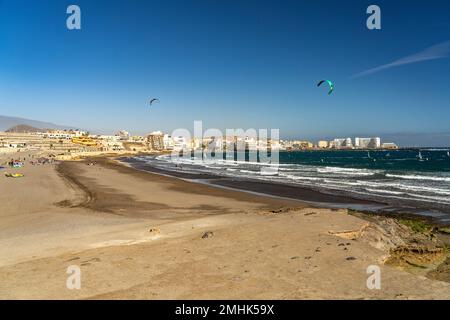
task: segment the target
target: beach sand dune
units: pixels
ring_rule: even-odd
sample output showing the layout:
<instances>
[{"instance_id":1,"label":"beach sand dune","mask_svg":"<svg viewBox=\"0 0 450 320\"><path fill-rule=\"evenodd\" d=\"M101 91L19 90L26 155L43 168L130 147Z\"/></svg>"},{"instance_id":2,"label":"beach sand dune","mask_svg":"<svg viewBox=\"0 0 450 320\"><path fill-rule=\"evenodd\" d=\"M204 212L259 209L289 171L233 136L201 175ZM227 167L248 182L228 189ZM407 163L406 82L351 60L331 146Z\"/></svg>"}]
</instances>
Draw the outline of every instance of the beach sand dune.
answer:
<instances>
[{"instance_id":1,"label":"beach sand dune","mask_svg":"<svg viewBox=\"0 0 450 320\"><path fill-rule=\"evenodd\" d=\"M0 201L3 205L0 216L0 298L25 299L312 299L397 299L450 298L450 284L425 278L382 264L388 253L358 239L351 240L338 236L339 232L361 229L367 224L366 220L348 214L346 210L311 208L299 202L253 195L235 191L221 189L135 170L105 159L97 159L95 166L89 166L84 162L64 162L58 165L25 166L22 170L26 177L12 180L0 176ZM81 268L81 289L70 290L66 287L67 269L71 264ZM371 265L381 266L381 290L367 289L367 268Z\"/></svg>"}]
</instances>

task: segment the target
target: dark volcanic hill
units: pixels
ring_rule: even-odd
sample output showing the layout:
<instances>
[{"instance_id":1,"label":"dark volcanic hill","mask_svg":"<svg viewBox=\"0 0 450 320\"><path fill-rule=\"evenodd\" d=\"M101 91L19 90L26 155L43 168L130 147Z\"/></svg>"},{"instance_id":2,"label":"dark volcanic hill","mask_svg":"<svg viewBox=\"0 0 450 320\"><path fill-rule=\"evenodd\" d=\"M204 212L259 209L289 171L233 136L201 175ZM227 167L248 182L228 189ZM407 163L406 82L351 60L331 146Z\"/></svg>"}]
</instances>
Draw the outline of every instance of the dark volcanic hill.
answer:
<instances>
[{"instance_id":1,"label":"dark volcanic hill","mask_svg":"<svg viewBox=\"0 0 450 320\"><path fill-rule=\"evenodd\" d=\"M27 126L31 127L35 129L62 129L60 130L69 129L77 129L73 127L71 127L58 125L51 123L33 120L15 117L1 116L0 114L0 131L5 131L12 128L16 126Z\"/></svg>"},{"instance_id":2,"label":"dark volcanic hill","mask_svg":"<svg viewBox=\"0 0 450 320\"><path fill-rule=\"evenodd\" d=\"M28 125L24 125L20 124L10 128L5 132L14 133L32 133L41 131L42 130Z\"/></svg>"}]
</instances>

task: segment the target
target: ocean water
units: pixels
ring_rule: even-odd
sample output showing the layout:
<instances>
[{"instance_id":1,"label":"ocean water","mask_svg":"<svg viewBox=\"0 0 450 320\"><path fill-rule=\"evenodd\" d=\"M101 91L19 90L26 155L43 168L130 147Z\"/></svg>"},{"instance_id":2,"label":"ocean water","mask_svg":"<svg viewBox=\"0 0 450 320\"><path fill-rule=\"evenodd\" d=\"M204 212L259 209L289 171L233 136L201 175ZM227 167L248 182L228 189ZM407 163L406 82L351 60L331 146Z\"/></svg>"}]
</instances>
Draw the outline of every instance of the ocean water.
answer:
<instances>
[{"instance_id":1,"label":"ocean water","mask_svg":"<svg viewBox=\"0 0 450 320\"><path fill-rule=\"evenodd\" d=\"M279 152L279 165L262 163L255 159L250 160L247 153L247 160L235 161L238 159L224 160L211 160L192 157L188 158L174 158L167 155L155 157L139 157L138 159L158 168L170 171L180 171L192 173L208 173L225 177L269 181L284 184L296 185L317 190L323 193L348 196L355 198L375 201L398 207L417 208L434 212L450 213L450 162L449 149L424 149L420 150L374 151L313 151ZM272 167L270 174L261 173L261 168Z\"/></svg>"}]
</instances>

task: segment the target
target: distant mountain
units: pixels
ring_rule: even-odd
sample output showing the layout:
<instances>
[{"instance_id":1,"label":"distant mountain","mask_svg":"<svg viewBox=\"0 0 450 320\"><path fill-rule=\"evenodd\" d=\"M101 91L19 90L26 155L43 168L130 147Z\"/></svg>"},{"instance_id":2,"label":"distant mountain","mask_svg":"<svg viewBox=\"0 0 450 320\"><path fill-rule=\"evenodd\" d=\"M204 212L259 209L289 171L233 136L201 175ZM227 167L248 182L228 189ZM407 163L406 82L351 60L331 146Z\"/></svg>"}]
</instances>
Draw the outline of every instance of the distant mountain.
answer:
<instances>
[{"instance_id":1,"label":"distant mountain","mask_svg":"<svg viewBox=\"0 0 450 320\"><path fill-rule=\"evenodd\" d=\"M450 132L442 132L438 133L396 133L381 135L382 141L391 141L396 143L400 146L405 147L450 147Z\"/></svg>"},{"instance_id":2,"label":"distant mountain","mask_svg":"<svg viewBox=\"0 0 450 320\"><path fill-rule=\"evenodd\" d=\"M34 120L27 119L15 117L1 116L0 114L0 131L5 131L12 128L16 126L27 126L31 127L35 129L58 129L62 130L67 129L77 129L74 127L70 127L66 126L58 125L51 123Z\"/></svg>"},{"instance_id":3,"label":"distant mountain","mask_svg":"<svg viewBox=\"0 0 450 320\"><path fill-rule=\"evenodd\" d=\"M24 125L20 124L22 125L17 125L6 130L6 132L13 133L32 133L41 131L42 130L28 125Z\"/></svg>"}]
</instances>

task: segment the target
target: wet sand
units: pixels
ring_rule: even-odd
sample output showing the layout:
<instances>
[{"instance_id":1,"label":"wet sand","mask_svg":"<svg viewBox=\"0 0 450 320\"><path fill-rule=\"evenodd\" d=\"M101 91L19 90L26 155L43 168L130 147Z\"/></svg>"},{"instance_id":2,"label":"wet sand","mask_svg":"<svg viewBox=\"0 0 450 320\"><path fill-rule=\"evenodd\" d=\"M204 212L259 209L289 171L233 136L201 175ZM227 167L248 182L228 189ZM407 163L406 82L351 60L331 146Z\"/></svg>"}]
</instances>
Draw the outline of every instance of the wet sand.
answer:
<instances>
[{"instance_id":1,"label":"wet sand","mask_svg":"<svg viewBox=\"0 0 450 320\"><path fill-rule=\"evenodd\" d=\"M19 179L0 178L0 200L3 206L0 216L0 298L25 299L254 299L393 299L450 298L450 284L415 275L384 264L387 252L359 239L345 239L339 233L361 230L368 224L367 220L348 214L347 210L313 208L301 202L267 197L231 190L227 190L135 170L105 159L95 159L97 165L87 166L90 160L83 162L64 162L58 165L26 166L21 170L26 177ZM382 290L369 290L366 285L367 275L366 268L371 265L380 265L382 277ZM66 288L67 268L72 265L80 266L82 274L80 290ZM211 232L211 237L202 237L207 232Z\"/></svg>"},{"instance_id":2,"label":"wet sand","mask_svg":"<svg viewBox=\"0 0 450 320\"><path fill-rule=\"evenodd\" d=\"M165 176L174 177L181 179L232 190L238 190L253 194L269 196L289 200L296 200L308 205L323 208L345 208L373 214L397 218L418 219L424 219L433 225L446 226L450 226L449 212L445 211L437 211L433 209L416 207L411 203L403 203L389 204L389 201L377 200L372 200L359 198L346 192L337 190L327 191L314 188L303 187L299 185L285 184L273 181L266 181L248 178L223 176L218 174L208 173L193 173L188 171L176 170L168 170L157 167L132 157L120 157L116 159L122 163L142 171L154 173Z\"/></svg>"},{"instance_id":3,"label":"wet sand","mask_svg":"<svg viewBox=\"0 0 450 320\"><path fill-rule=\"evenodd\" d=\"M132 158L121 157L117 160L129 164L134 168L145 171L178 178L196 181L197 180L206 181L206 183L215 186L220 186L250 192L301 201L304 202L312 202L333 205L358 205L362 207L368 207L372 206L379 207L383 205L383 203L353 198L348 196L328 194L314 190L298 186L286 185L255 180L223 177L211 174L197 174L179 171L168 171L137 161Z\"/></svg>"}]
</instances>

